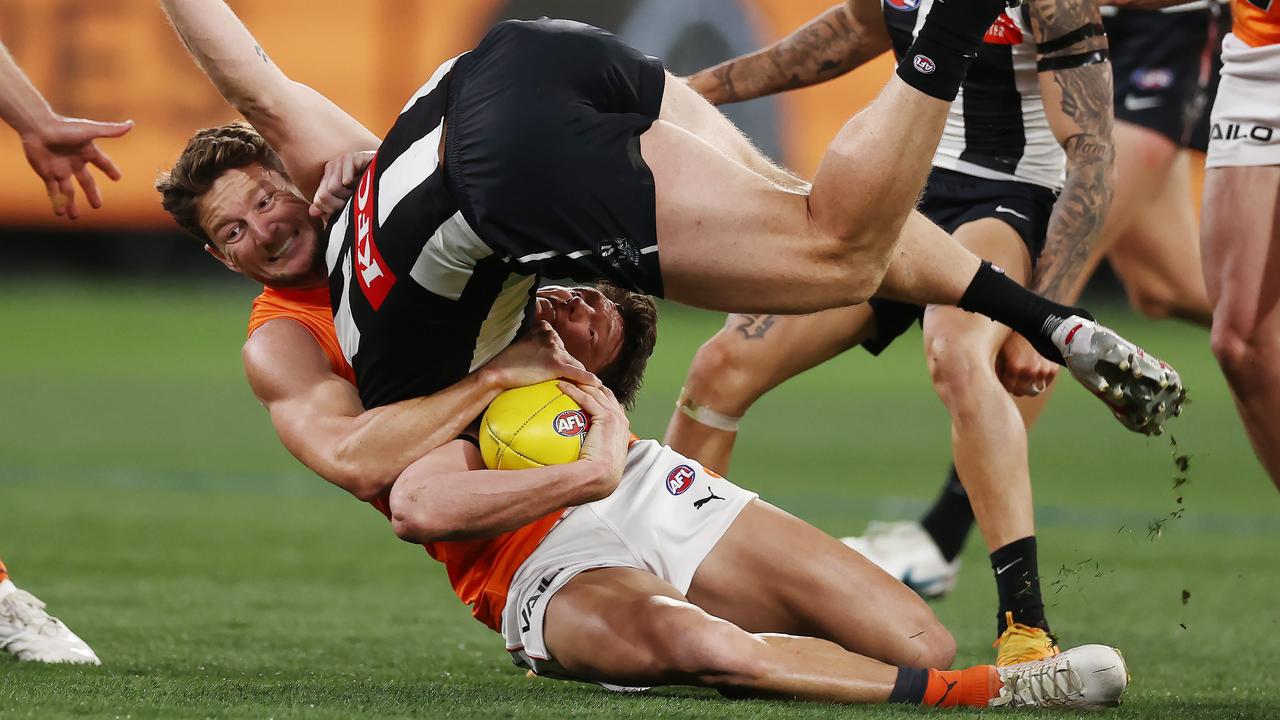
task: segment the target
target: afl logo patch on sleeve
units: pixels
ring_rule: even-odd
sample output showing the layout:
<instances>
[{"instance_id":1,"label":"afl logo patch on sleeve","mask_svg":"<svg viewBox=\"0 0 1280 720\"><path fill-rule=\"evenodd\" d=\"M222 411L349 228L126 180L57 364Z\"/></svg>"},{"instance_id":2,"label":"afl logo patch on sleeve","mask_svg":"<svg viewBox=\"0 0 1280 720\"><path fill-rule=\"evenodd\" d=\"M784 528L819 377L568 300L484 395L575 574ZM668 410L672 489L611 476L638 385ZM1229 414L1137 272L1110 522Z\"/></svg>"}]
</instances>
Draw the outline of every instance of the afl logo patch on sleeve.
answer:
<instances>
[{"instance_id":1,"label":"afl logo patch on sleeve","mask_svg":"<svg viewBox=\"0 0 1280 720\"><path fill-rule=\"evenodd\" d=\"M696 477L696 472L690 465L679 465L669 472L666 481L666 486L668 491L674 496L680 495L687 491L693 484Z\"/></svg>"},{"instance_id":2,"label":"afl logo patch on sleeve","mask_svg":"<svg viewBox=\"0 0 1280 720\"><path fill-rule=\"evenodd\" d=\"M936 69L936 64L928 57L922 54L916 54L913 59L913 67L919 72L926 75L934 73Z\"/></svg>"},{"instance_id":3,"label":"afl logo patch on sleeve","mask_svg":"<svg viewBox=\"0 0 1280 720\"><path fill-rule=\"evenodd\" d=\"M553 428L557 434L566 437L575 437L587 431L589 427L589 421L585 413L580 410L567 410L558 414L553 421Z\"/></svg>"}]
</instances>

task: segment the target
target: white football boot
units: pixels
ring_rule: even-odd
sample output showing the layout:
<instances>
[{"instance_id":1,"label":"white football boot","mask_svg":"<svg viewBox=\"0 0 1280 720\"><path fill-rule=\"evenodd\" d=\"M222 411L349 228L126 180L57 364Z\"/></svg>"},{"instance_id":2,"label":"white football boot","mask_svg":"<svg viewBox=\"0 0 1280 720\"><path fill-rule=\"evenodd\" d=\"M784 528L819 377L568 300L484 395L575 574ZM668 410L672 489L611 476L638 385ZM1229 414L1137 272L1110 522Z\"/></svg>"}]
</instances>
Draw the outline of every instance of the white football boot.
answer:
<instances>
[{"instance_id":1,"label":"white football boot","mask_svg":"<svg viewBox=\"0 0 1280 720\"><path fill-rule=\"evenodd\" d=\"M1179 374L1170 366L1125 339L1112 330L1089 319L1074 315L1064 320L1053 332L1051 338L1062 354L1073 377L1107 405L1119 421L1132 431L1149 435L1160 435L1171 418L1181 414L1187 396Z\"/></svg>"},{"instance_id":2,"label":"white football boot","mask_svg":"<svg viewBox=\"0 0 1280 720\"><path fill-rule=\"evenodd\" d=\"M100 660L88 645L65 626L62 622L45 611L45 604L27 591L15 589L0 598L0 649L16 656L19 660L52 663L70 663L100 665Z\"/></svg>"},{"instance_id":3,"label":"white football boot","mask_svg":"<svg viewBox=\"0 0 1280 720\"><path fill-rule=\"evenodd\" d=\"M960 564L959 558L947 563L934 541L917 521L882 522L874 521L869 524L865 535L841 538L843 543L861 554L891 575L900 580L924 598L931 599L941 597L954 588L958 580Z\"/></svg>"},{"instance_id":4,"label":"white football boot","mask_svg":"<svg viewBox=\"0 0 1280 720\"><path fill-rule=\"evenodd\" d=\"M1105 645L1089 644L1069 649L1049 658L997 668L1002 684L999 694L988 703L992 707L1013 708L1032 707L1088 711L1101 710L1117 706L1128 683L1128 672L1123 658L1117 649Z\"/></svg>"}]
</instances>

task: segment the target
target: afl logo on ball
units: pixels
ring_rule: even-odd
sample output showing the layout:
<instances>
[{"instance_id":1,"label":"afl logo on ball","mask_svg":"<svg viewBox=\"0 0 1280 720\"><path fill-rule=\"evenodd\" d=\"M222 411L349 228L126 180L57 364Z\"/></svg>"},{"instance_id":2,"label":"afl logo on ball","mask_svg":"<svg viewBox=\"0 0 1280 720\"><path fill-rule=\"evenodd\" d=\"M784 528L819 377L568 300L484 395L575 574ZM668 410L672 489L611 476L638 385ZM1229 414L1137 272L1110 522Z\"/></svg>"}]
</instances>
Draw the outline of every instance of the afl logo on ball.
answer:
<instances>
[{"instance_id":1,"label":"afl logo on ball","mask_svg":"<svg viewBox=\"0 0 1280 720\"><path fill-rule=\"evenodd\" d=\"M693 484L696 474L695 470L687 465L679 465L670 472L667 478L666 483L667 489L672 495L677 496L688 490Z\"/></svg>"},{"instance_id":2,"label":"afl logo on ball","mask_svg":"<svg viewBox=\"0 0 1280 720\"><path fill-rule=\"evenodd\" d=\"M565 437L572 437L580 435L588 430L589 424L587 417L581 410L567 410L558 414L553 421L553 427L556 433Z\"/></svg>"},{"instance_id":3,"label":"afl logo on ball","mask_svg":"<svg viewBox=\"0 0 1280 720\"><path fill-rule=\"evenodd\" d=\"M936 69L936 65L931 59L926 56L921 54L916 54L913 59L913 67L919 72L926 75L934 73Z\"/></svg>"}]
</instances>

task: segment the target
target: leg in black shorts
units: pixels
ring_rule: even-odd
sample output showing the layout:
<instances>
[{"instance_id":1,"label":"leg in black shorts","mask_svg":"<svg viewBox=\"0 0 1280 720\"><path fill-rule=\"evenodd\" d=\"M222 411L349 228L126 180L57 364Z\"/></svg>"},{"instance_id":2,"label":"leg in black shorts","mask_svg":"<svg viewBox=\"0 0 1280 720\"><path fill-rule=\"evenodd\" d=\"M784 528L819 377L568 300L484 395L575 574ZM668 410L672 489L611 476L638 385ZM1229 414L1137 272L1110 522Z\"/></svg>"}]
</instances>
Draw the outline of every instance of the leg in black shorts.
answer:
<instances>
[{"instance_id":1,"label":"leg in black shorts","mask_svg":"<svg viewBox=\"0 0 1280 720\"><path fill-rule=\"evenodd\" d=\"M985 218L999 219L1009 225L1019 234L1027 248L1034 266L1044 245L1049 219L1058 194L1049 188L1027 183L984 179L944 169L935 169L930 175L919 210L949 234L966 223ZM875 334L862 345L872 354L878 355L923 316L924 309L917 305L872 297L869 303L873 309L875 318Z\"/></svg>"}]
</instances>

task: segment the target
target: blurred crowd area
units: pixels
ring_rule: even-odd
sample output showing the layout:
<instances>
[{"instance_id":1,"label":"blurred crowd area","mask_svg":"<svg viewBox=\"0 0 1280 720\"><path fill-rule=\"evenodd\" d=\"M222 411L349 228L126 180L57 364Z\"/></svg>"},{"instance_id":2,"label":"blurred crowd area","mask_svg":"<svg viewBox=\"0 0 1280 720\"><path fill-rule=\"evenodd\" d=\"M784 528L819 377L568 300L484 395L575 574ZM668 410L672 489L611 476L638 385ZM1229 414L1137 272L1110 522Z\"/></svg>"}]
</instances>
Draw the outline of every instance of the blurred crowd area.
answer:
<instances>
[{"instance_id":1,"label":"blurred crowd area","mask_svg":"<svg viewBox=\"0 0 1280 720\"><path fill-rule=\"evenodd\" d=\"M28 170L15 134L0 130L0 177L6 178L0 198L0 275L48 273L202 276L234 280L164 215L152 186L157 173L169 167L193 131L237 118L196 67L163 17L158 0L0 0L0 37L59 114L105 120L134 119L137 127L125 137L100 143L125 172L121 183L103 183L105 206L72 223L51 214L41 182ZM673 73L686 74L760 47L794 30L829 6L832 0L359 0L231 0L231 4L275 62L292 78L315 87L380 135L389 127L403 103L441 61L470 48L494 21L507 18L568 17L610 29L641 50L663 58ZM875 96L893 68L887 55L842 78L800 91L726 107L725 112L770 156L806 177L811 176L824 149L841 125ZM1099 285L1110 287L1105 271Z\"/></svg>"}]
</instances>

